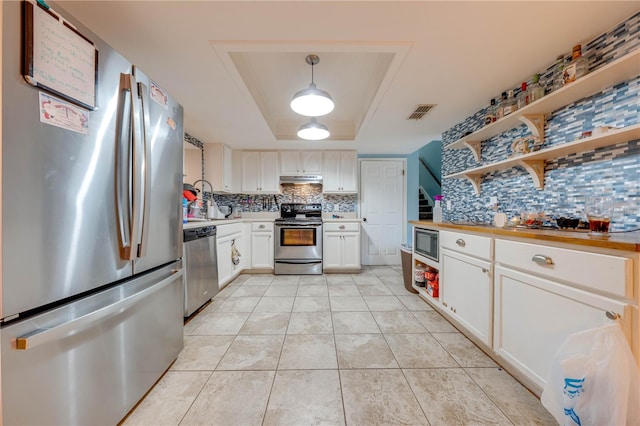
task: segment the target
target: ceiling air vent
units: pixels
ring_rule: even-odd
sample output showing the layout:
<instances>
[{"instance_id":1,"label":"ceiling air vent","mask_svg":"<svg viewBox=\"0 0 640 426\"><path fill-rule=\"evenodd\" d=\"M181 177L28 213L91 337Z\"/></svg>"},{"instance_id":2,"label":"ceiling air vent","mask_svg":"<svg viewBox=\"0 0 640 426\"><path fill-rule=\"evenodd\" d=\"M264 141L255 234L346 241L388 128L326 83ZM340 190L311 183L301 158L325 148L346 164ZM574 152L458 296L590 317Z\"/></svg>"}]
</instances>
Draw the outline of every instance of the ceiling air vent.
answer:
<instances>
[{"instance_id":1,"label":"ceiling air vent","mask_svg":"<svg viewBox=\"0 0 640 426\"><path fill-rule=\"evenodd\" d=\"M415 109L409 116L407 119L410 120L419 120L423 118L428 112L436 106L437 105L431 104L419 104Z\"/></svg>"}]
</instances>

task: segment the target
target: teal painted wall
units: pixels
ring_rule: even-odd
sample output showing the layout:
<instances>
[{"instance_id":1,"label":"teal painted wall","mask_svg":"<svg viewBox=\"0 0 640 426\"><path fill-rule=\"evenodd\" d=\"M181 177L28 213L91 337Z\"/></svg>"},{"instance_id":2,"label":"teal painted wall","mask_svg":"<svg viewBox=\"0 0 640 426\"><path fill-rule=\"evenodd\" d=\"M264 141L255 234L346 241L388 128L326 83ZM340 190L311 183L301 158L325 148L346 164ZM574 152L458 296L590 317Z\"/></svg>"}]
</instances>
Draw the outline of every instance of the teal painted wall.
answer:
<instances>
[{"instance_id":1,"label":"teal painted wall","mask_svg":"<svg viewBox=\"0 0 640 426\"><path fill-rule=\"evenodd\" d=\"M435 175L441 180L442 172L442 141L432 141L418 150L417 153L430 168ZM427 192L432 197L441 193L441 189L439 185L423 167L418 163L419 170L418 175L418 179L419 185L423 187ZM413 193L417 194L417 190Z\"/></svg>"}]
</instances>

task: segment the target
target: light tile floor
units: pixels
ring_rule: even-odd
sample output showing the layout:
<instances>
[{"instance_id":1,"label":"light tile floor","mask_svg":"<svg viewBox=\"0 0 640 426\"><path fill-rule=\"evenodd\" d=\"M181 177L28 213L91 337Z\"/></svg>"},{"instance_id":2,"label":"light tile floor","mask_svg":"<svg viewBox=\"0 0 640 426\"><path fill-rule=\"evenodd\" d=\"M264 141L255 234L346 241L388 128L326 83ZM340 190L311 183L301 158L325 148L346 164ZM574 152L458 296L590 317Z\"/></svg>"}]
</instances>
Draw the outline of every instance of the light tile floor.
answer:
<instances>
[{"instance_id":1,"label":"light tile floor","mask_svg":"<svg viewBox=\"0 0 640 426\"><path fill-rule=\"evenodd\" d=\"M525 424L551 425L556 424L537 398L504 371L419 297L405 291L400 268L393 267L368 267L358 275L341 274L306 276L241 275L215 296L211 303L185 325L185 347L171 368L125 420L124 425L384 425L393 424L416 425Z\"/></svg>"}]
</instances>

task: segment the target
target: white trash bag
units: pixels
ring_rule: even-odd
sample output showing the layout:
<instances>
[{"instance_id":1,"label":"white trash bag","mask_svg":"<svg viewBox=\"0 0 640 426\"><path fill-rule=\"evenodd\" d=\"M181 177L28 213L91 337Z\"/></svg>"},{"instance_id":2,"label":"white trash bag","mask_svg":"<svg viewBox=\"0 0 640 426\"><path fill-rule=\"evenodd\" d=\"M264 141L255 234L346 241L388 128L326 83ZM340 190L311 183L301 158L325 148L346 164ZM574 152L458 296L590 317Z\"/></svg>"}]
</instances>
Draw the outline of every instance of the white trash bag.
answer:
<instances>
[{"instance_id":1,"label":"white trash bag","mask_svg":"<svg viewBox=\"0 0 640 426\"><path fill-rule=\"evenodd\" d=\"M617 426L640 425L640 379L638 369L619 323L612 323L599 327L572 334L561 345L550 368L550 373L541 397L541 402L556 419L560 425L571 426L578 425L582 426L603 425Z\"/></svg>"}]
</instances>

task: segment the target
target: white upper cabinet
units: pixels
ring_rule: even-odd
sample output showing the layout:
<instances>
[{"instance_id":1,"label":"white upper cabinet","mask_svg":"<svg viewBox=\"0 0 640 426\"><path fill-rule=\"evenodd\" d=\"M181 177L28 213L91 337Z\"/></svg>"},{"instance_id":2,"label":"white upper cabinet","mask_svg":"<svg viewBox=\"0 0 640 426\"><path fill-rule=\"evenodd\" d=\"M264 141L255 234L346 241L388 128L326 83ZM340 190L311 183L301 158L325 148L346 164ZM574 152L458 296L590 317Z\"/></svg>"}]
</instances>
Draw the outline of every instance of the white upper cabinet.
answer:
<instances>
[{"instance_id":1,"label":"white upper cabinet","mask_svg":"<svg viewBox=\"0 0 640 426\"><path fill-rule=\"evenodd\" d=\"M357 193L357 156L355 151L325 151L323 155L323 193Z\"/></svg>"},{"instance_id":2,"label":"white upper cabinet","mask_svg":"<svg viewBox=\"0 0 640 426\"><path fill-rule=\"evenodd\" d=\"M202 151L198 148L186 142L184 144L184 152L183 183L192 183L202 178Z\"/></svg>"},{"instance_id":3,"label":"white upper cabinet","mask_svg":"<svg viewBox=\"0 0 640 426\"><path fill-rule=\"evenodd\" d=\"M280 151L280 176L307 174L318 175L322 173L322 151Z\"/></svg>"},{"instance_id":4,"label":"white upper cabinet","mask_svg":"<svg viewBox=\"0 0 640 426\"><path fill-rule=\"evenodd\" d=\"M278 152L242 151L242 192L248 194L254 194L267 193L271 194L280 192L279 187L279 169Z\"/></svg>"},{"instance_id":5,"label":"white upper cabinet","mask_svg":"<svg viewBox=\"0 0 640 426\"><path fill-rule=\"evenodd\" d=\"M204 144L204 154L205 170L204 179L211 183L213 192L232 192L232 151L227 145L219 144ZM208 190L206 186L203 189Z\"/></svg>"}]
</instances>

